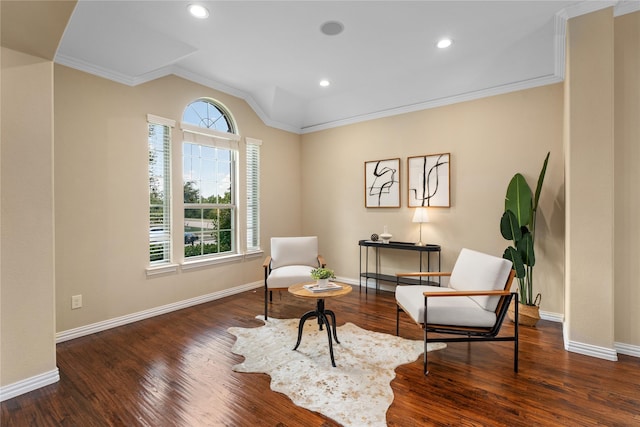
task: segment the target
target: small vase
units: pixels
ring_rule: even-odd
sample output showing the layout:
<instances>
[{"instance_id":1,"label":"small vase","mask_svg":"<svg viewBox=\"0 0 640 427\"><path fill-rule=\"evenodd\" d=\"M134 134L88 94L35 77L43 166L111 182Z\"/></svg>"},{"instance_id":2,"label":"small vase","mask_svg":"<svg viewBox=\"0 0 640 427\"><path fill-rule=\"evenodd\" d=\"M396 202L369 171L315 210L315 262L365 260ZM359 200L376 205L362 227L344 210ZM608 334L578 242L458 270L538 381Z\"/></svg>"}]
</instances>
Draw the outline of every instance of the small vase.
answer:
<instances>
[{"instance_id":1,"label":"small vase","mask_svg":"<svg viewBox=\"0 0 640 427\"><path fill-rule=\"evenodd\" d=\"M392 236L388 231L386 224L384 227L384 231L379 236L382 241L383 244L387 244L389 243Z\"/></svg>"},{"instance_id":2,"label":"small vase","mask_svg":"<svg viewBox=\"0 0 640 427\"><path fill-rule=\"evenodd\" d=\"M327 279L317 279L317 287L321 289L326 288L328 287L330 278L325 278Z\"/></svg>"}]
</instances>

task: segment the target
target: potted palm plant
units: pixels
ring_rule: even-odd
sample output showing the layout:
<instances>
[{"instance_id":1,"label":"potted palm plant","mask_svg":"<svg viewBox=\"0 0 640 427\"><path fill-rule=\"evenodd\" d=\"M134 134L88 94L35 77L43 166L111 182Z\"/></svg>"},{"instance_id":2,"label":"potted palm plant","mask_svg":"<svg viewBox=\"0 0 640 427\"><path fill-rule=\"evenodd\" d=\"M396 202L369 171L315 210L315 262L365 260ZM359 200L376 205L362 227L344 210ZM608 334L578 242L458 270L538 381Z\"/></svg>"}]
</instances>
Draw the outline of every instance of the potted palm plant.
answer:
<instances>
[{"instance_id":1,"label":"potted palm plant","mask_svg":"<svg viewBox=\"0 0 640 427\"><path fill-rule=\"evenodd\" d=\"M514 320L513 310L510 310L510 317L512 321L533 327L539 319L539 305L541 297L539 293L534 297L533 288L533 270L536 262L535 253L535 238L537 210L541 190L545 175L550 153L547 153L538 179L535 193L532 193L531 189L522 174L518 173L514 175L508 186L505 199L505 209L500 222L500 230L503 237L513 243L504 250L503 258L511 260L518 280L519 300L519 318Z\"/></svg>"}]
</instances>

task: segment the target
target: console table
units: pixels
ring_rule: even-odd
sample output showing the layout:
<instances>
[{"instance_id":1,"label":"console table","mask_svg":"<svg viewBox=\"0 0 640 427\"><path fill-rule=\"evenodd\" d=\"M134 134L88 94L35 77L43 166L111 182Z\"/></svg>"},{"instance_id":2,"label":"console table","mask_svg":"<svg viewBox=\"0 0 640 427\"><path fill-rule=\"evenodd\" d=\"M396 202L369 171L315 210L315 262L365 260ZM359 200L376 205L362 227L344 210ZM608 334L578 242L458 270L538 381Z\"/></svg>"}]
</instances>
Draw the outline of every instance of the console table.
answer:
<instances>
[{"instance_id":1,"label":"console table","mask_svg":"<svg viewBox=\"0 0 640 427\"><path fill-rule=\"evenodd\" d=\"M362 278L365 278L365 289L368 293L367 280L370 278L375 279L376 287L377 292L379 288L379 281L387 281L396 283L413 284L424 284L440 286L440 277L438 277L438 282L429 281L421 277L417 279L411 278L401 278L397 279L395 275L382 274L381 269L381 258L380 254L381 250L401 250L418 252L419 256L419 271L422 272L423 260L423 254L427 253L427 271L431 271L431 253L437 254L437 271L441 271L441 247L438 245L429 244L422 246L416 246L414 243L390 241L389 243L383 243L379 241L363 240L359 240L360 254L360 292L362 284ZM374 249L375 268L374 272L369 272L369 248ZM365 268L363 272L363 250L365 253Z\"/></svg>"}]
</instances>

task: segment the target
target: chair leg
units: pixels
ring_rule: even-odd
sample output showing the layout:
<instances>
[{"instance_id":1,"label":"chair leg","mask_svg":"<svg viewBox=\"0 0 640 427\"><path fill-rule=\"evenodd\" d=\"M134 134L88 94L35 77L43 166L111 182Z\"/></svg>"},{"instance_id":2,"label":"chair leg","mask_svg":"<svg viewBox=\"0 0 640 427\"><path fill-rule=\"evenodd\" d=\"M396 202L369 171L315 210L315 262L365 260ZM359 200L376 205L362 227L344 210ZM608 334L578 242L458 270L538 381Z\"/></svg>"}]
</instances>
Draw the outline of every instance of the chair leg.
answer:
<instances>
[{"instance_id":1,"label":"chair leg","mask_svg":"<svg viewBox=\"0 0 640 427\"><path fill-rule=\"evenodd\" d=\"M517 373L518 371L518 332L519 334L517 318L519 320L518 305L519 305L517 300L516 299L515 306L515 317L516 321L514 324L514 372Z\"/></svg>"},{"instance_id":2,"label":"chair leg","mask_svg":"<svg viewBox=\"0 0 640 427\"><path fill-rule=\"evenodd\" d=\"M265 322L268 318L268 300L267 302L268 296L268 290L265 286L264 304L264 314Z\"/></svg>"},{"instance_id":3,"label":"chair leg","mask_svg":"<svg viewBox=\"0 0 640 427\"><path fill-rule=\"evenodd\" d=\"M397 306L396 317L396 336L399 336L399 318L400 308L401 307Z\"/></svg>"},{"instance_id":4,"label":"chair leg","mask_svg":"<svg viewBox=\"0 0 640 427\"><path fill-rule=\"evenodd\" d=\"M428 352L427 331L425 325L424 334L424 356L423 361L424 359L423 368L423 373L426 377L428 374L428 355L427 357Z\"/></svg>"}]
</instances>

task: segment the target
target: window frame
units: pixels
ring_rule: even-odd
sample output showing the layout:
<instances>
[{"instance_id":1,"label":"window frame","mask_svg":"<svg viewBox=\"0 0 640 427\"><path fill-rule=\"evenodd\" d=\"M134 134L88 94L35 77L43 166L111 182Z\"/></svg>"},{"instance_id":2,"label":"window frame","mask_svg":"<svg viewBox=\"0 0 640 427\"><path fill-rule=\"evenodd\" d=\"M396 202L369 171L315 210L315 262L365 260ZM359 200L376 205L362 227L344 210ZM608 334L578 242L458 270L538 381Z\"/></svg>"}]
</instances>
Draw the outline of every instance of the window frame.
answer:
<instances>
[{"instance_id":1,"label":"window frame","mask_svg":"<svg viewBox=\"0 0 640 427\"><path fill-rule=\"evenodd\" d=\"M243 256L240 237L240 213L238 199L240 190L239 171L239 146L240 136L236 133L231 133L211 128L203 127L183 121L181 123L182 137L180 153L181 159L181 168L184 164L184 144L188 143L230 150L231 169L230 173L231 181L231 203L227 204L214 203L198 204L184 203L184 191L180 203L180 210L182 214L182 230L185 234L185 210L190 208L205 209L231 208L231 251L218 252L187 257L183 248L181 256L183 268L191 268L233 260ZM196 103L205 102L213 105L224 117L225 121L231 130L236 131L235 121L227 109L217 101L207 98L200 98L187 105L183 114L183 120L191 106ZM184 170L181 170L181 186L184 190Z\"/></svg>"},{"instance_id":2,"label":"window frame","mask_svg":"<svg viewBox=\"0 0 640 427\"><path fill-rule=\"evenodd\" d=\"M262 252L260 234L260 150L263 141L257 139L245 137L245 167L246 187L245 191L246 199L245 247L246 253Z\"/></svg>"},{"instance_id":3,"label":"window frame","mask_svg":"<svg viewBox=\"0 0 640 427\"><path fill-rule=\"evenodd\" d=\"M166 135L169 141L165 146L168 157L165 170L165 184L169 194L165 204L168 217L169 248L162 260L155 262L151 262L151 246L147 251L147 277L157 276L214 265L240 261L246 258L253 258L263 253L260 238L260 152L261 140L246 137L241 151L240 143L241 139L232 114L219 102L210 98L199 98L186 106L182 116L193 103L202 101L213 104L225 117L223 122L227 123L234 133L225 132L217 129L202 127L184 121L180 122L147 113L147 134L152 124L168 127ZM184 201L184 163L183 148L185 142L230 149L232 159L231 174L232 192L232 251L186 257L183 244L185 227L185 208L189 207ZM149 204L147 230L149 245L151 244L151 211L152 171L149 163L148 179L149 193ZM176 138L174 134L176 123L180 123L181 137ZM224 204L202 205L198 208L227 207ZM249 229L253 230L253 240L249 240L251 233ZM252 150L257 151L253 157ZM183 195L178 196L181 190Z\"/></svg>"},{"instance_id":4,"label":"window frame","mask_svg":"<svg viewBox=\"0 0 640 427\"><path fill-rule=\"evenodd\" d=\"M148 250L147 254L148 266L146 270L148 275L159 274L170 271L176 271L177 265L173 263L172 224L172 216L173 212L172 205L172 133L176 121L148 113L147 118L147 139L149 155L148 174L149 197L148 220ZM164 134L161 150L154 150L162 155L164 166L160 169L161 174L155 175L152 169L152 159L151 155L152 143L150 135L152 126L159 126L163 128ZM152 181L158 179L162 181L160 185L164 194L164 199L162 205L162 220L158 223L153 213L152 193L153 189ZM162 258L158 260L151 260L154 254L152 247L152 239L158 239L164 245ZM156 228L156 224L160 226L160 234L152 235L152 228Z\"/></svg>"},{"instance_id":5,"label":"window frame","mask_svg":"<svg viewBox=\"0 0 640 427\"><path fill-rule=\"evenodd\" d=\"M202 212L206 210L213 210L228 209L231 213L230 217L231 247L229 251L220 252L204 253L197 255L187 256L183 253L184 259L189 261L214 257L220 257L238 254L238 241L237 237L238 231L238 217L237 194L238 188L236 176L237 176L237 159L238 155L237 151L229 148L222 148L202 142L197 143L183 140L182 144L183 150L182 159L184 165L184 148L185 144L189 144L201 147L209 147L229 152L229 172L231 177L230 186L230 199L229 203L211 202L203 202L201 193L198 202L185 202L183 193L183 202L182 206L183 218L183 227L184 227L187 219L185 212L188 210L199 210ZM205 243L203 238L204 232L201 232L198 238L200 247ZM218 234L218 245L220 245L219 233L222 231L219 226L216 230ZM183 170L183 180L182 178L183 189L186 184ZM183 228L184 233L185 237L189 231ZM201 221L206 220L201 216ZM202 160L202 156L197 158Z\"/></svg>"}]
</instances>

